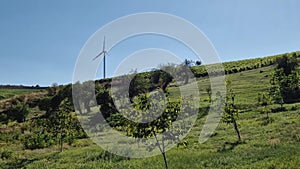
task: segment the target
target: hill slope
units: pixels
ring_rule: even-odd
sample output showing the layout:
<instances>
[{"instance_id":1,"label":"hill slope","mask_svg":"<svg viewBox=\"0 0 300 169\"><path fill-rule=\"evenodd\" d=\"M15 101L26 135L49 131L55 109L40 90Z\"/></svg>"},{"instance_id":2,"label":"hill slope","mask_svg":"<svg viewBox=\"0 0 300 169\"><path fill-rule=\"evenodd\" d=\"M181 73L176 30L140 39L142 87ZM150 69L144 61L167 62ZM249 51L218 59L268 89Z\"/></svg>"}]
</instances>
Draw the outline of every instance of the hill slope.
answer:
<instances>
[{"instance_id":1,"label":"hill slope","mask_svg":"<svg viewBox=\"0 0 300 169\"><path fill-rule=\"evenodd\" d=\"M243 142L239 144L235 143L237 139L233 127L224 123L220 123L212 137L206 142L201 145L198 141L201 130L206 117L200 113L195 125L188 135L184 140L188 142L187 147L181 146L174 148L167 152L167 159L169 162L169 168L277 168L299 168L300 164L300 103L288 104L284 105L285 111L277 111L269 114L271 120L266 122L266 114L260 113L263 107L257 105L257 97L259 92L265 92L269 84L269 76L275 68L272 65L235 73L233 72L226 77L232 81L232 87L236 95L236 104L242 111L239 116L238 121ZM32 150L24 150L20 139L16 139L22 136L21 128L27 126L27 122L20 124L15 123L2 126L2 128L7 128L12 130L12 132L7 131L1 132L0 139L1 146L0 151L1 158L0 165L3 168L68 168L118 168L155 168L159 169L164 167L161 156L157 156L144 159L128 159L111 154L107 152L87 139L80 139L69 145L65 144L65 149L62 153L58 153L59 147L55 146L48 148ZM203 77L198 79L198 85L200 89L201 97L201 101L204 107L208 105L208 95L205 89L210 85L208 77ZM275 104L267 106L271 109L275 110L280 106ZM173 86L170 90L177 90Z\"/></svg>"}]
</instances>

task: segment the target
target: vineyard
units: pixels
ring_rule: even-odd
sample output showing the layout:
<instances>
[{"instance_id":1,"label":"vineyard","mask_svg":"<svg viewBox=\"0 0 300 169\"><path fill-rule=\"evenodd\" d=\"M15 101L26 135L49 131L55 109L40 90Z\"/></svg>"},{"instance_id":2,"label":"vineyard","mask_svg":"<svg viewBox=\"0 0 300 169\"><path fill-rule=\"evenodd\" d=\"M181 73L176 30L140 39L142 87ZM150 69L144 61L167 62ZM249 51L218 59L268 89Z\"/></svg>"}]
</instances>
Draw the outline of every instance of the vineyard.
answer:
<instances>
[{"instance_id":1,"label":"vineyard","mask_svg":"<svg viewBox=\"0 0 300 169\"><path fill-rule=\"evenodd\" d=\"M228 74L240 72L250 70L256 69L272 65L277 61L275 60L279 57L281 57L284 55L293 56L293 55L299 58L300 56L300 52L293 52L291 53L283 54L272 56L260 58L250 59L243 60L237 61L227 62L223 63L225 74ZM206 72L205 66L194 66L196 67L192 67L192 72L194 73L195 77L203 77L208 75L207 70ZM217 73L219 72L213 72L212 70L211 74ZM215 65L209 65L213 67ZM218 70L220 69L215 69Z\"/></svg>"}]
</instances>

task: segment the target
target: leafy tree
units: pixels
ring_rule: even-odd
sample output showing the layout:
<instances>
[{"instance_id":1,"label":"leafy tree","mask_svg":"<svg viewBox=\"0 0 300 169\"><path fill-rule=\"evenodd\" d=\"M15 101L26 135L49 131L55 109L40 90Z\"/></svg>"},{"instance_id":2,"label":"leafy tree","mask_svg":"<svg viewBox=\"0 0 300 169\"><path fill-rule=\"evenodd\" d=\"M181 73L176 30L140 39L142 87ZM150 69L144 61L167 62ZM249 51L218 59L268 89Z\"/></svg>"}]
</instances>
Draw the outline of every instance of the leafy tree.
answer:
<instances>
[{"instance_id":1,"label":"leafy tree","mask_svg":"<svg viewBox=\"0 0 300 169\"><path fill-rule=\"evenodd\" d=\"M166 148L170 143L175 142L179 142L179 137L182 133L181 132L181 128L175 131L169 128L174 127L173 124L180 112L180 102L167 102L166 108L160 116L154 120L150 122L146 123L130 123L132 124L127 126L130 127L132 131L129 135L139 139L144 138L155 137L156 142L152 144L148 147L148 150L151 151L158 148L162 154L166 169L168 168L168 164L166 154ZM135 106L141 114L145 121L147 118L152 119L152 115L148 112L150 105L148 101L150 95L146 94L141 94L143 95L139 95L137 103ZM155 104L159 104L161 100L157 99ZM162 134L162 137L160 138L157 137L158 134ZM151 106L156 106L152 104Z\"/></svg>"},{"instance_id":2,"label":"leafy tree","mask_svg":"<svg viewBox=\"0 0 300 169\"><path fill-rule=\"evenodd\" d=\"M157 70L152 73L151 80L152 84L157 84L158 86L153 87L156 88L160 88L164 91L162 92L167 92L166 89L168 85L172 82L173 78L171 75L163 70Z\"/></svg>"},{"instance_id":3,"label":"leafy tree","mask_svg":"<svg viewBox=\"0 0 300 169\"><path fill-rule=\"evenodd\" d=\"M276 60L276 64L277 64L275 71L272 75L270 82L271 87L270 88L269 93L271 97L272 97L274 102L282 105L284 103L289 103L294 102L299 100L300 96L300 89L299 70L297 69L298 65L298 64L295 53L293 56L288 56L286 54Z\"/></svg>"},{"instance_id":4,"label":"leafy tree","mask_svg":"<svg viewBox=\"0 0 300 169\"><path fill-rule=\"evenodd\" d=\"M276 69L282 69L284 74L287 76L291 74L295 69L296 71L296 69L298 65L298 61L297 63L296 57L297 57L295 53L294 52L293 56L289 56L286 54L281 57L277 58L276 61L277 66Z\"/></svg>"},{"instance_id":5,"label":"leafy tree","mask_svg":"<svg viewBox=\"0 0 300 169\"><path fill-rule=\"evenodd\" d=\"M189 79L190 77L189 73L190 69L189 67L192 66L193 62L194 64L194 61L186 59L185 59L183 63L180 67L181 67L183 73L184 73L183 77L184 75L184 84L188 84Z\"/></svg>"},{"instance_id":6,"label":"leafy tree","mask_svg":"<svg viewBox=\"0 0 300 169\"><path fill-rule=\"evenodd\" d=\"M133 97L134 97L142 93L144 93L148 92L149 88L150 88L150 84L147 78L145 78L143 74L136 74L136 73L130 76L134 76L132 80L130 81L129 92L129 97L131 102L134 102L132 101Z\"/></svg>"},{"instance_id":7,"label":"leafy tree","mask_svg":"<svg viewBox=\"0 0 300 169\"><path fill-rule=\"evenodd\" d=\"M258 98L257 99L259 107L260 106L266 106L270 104L271 100L271 99L268 94L269 93L262 92L264 93L258 93Z\"/></svg>"},{"instance_id":8,"label":"leafy tree","mask_svg":"<svg viewBox=\"0 0 300 169\"><path fill-rule=\"evenodd\" d=\"M64 151L63 150L63 142L65 141L69 141L67 142L72 143L75 138L79 135L78 131L82 130L78 121L74 114L71 112L73 112L73 108L69 101L63 101L60 106L59 111L54 114L53 113L53 118L50 119L52 124L54 123L57 124L54 128L55 131L59 133L60 145L60 152Z\"/></svg>"},{"instance_id":9,"label":"leafy tree","mask_svg":"<svg viewBox=\"0 0 300 169\"><path fill-rule=\"evenodd\" d=\"M199 66L203 63L199 60L195 62L196 67L197 66Z\"/></svg>"},{"instance_id":10,"label":"leafy tree","mask_svg":"<svg viewBox=\"0 0 300 169\"><path fill-rule=\"evenodd\" d=\"M73 94L72 96L74 99L73 98L74 108L79 111L80 114L83 114L82 109L82 108L80 101L80 97L82 96L81 92L82 94L81 84L82 83L78 82L74 84L73 83L72 90L72 94Z\"/></svg>"},{"instance_id":11,"label":"leafy tree","mask_svg":"<svg viewBox=\"0 0 300 169\"><path fill-rule=\"evenodd\" d=\"M32 126L33 130L33 134L29 135L24 142L25 148L35 149L36 148L42 148L47 147L53 144L60 143L60 151L62 151L63 146L63 142L67 142L72 143L73 139L87 137L80 125L74 113L74 107L72 99L71 85L67 85L55 91L55 93L51 93L52 96L49 96L43 99L39 104L39 109L46 111L46 114L38 119L33 121Z\"/></svg>"},{"instance_id":12,"label":"leafy tree","mask_svg":"<svg viewBox=\"0 0 300 169\"><path fill-rule=\"evenodd\" d=\"M47 117L36 120L33 124L34 133L27 138L24 143L25 147L30 149L41 148L47 147L53 144L58 143L60 144L60 153L63 149L63 143L65 142L72 143L74 139L78 138L82 138L86 137L85 133L81 127L79 122L73 112L74 111L70 101L66 99L60 103L58 110L52 109Z\"/></svg>"},{"instance_id":13,"label":"leafy tree","mask_svg":"<svg viewBox=\"0 0 300 169\"><path fill-rule=\"evenodd\" d=\"M105 118L108 123L117 130L124 132L128 136L136 138L138 142L151 137L155 138L155 142L152 143L147 146L148 151L152 151L157 148L158 148L162 155L166 168L168 168L168 164L166 154L166 148L171 144L175 142L179 142L179 136L183 134L186 126L173 126L173 123L177 118L180 112L181 106L181 101L173 102L168 101L165 108L160 112L160 108L162 101L159 95L151 94L148 92L140 94L132 99L133 102L132 105L135 109L128 109L123 105L122 114L118 111L112 103L109 94L104 90L101 95L102 98L105 98L111 101L105 102L99 102L101 107L100 108L101 112L111 112ZM133 121L128 119L123 116L125 112L127 117L135 117L134 119L139 121ZM149 100L151 95L152 99L150 104ZM188 106L183 106L187 111Z\"/></svg>"},{"instance_id":14,"label":"leafy tree","mask_svg":"<svg viewBox=\"0 0 300 169\"><path fill-rule=\"evenodd\" d=\"M93 98L95 94L96 93L90 92L94 90L91 89L95 87L95 86L93 81L86 81L88 82L84 82L81 86L80 93L76 95L80 97L79 99L83 104L84 108L86 109L87 113L91 112L91 105L90 105ZM75 105L78 106L80 105ZM78 102L77 104L79 104Z\"/></svg>"},{"instance_id":15,"label":"leafy tree","mask_svg":"<svg viewBox=\"0 0 300 169\"><path fill-rule=\"evenodd\" d=\"M222 121L228 124L232 124L234 128L234 129L236 132L238 139L239 143L241 141L241 137L237 122L236 123L236 119L237 119L240 112L239 110L235 108L233 104L226 104L225 109L225 115L224 115L222 120L224 120Z\"/></svg>"},{"instance_id":16,"label":"leafy tree","mask_svg":"<svg viewBox=\"0 0 300 169\"><path fill-rule=\"evenodd\" d=\"M185 66L189 67L193 65L194 61L192 60L185 59L183 63Z\"/></svg>"},{"instance_id":17,"label":"leafy tree","mask_svg":"<svg viewBox=\"0 0 300 169\"><path fill-rule=\"evenodd\" d=\"M267 104L268 106L271 102L271 99L269 95L268 94L264 92L265 93L258 93L258 99L257 97L258 103L259 106L263 106L263 110L262 108L261 113L265 114L267 115L266 120L269 121L269 113L271 112L269 108L267 108Z\"/></svg>"},{"instance_id":18,"label":"leafy tree","mask_svg":"<svg viewBox=\"0 0 300 169\"><path fill-rule=\"evenodd\" d=\"M225 105L225 113L223 116L222 121L228 124L232 124L236 133L238 138L238 142L242 141L241 140L241 135L238 126L237 122L238 116L240 112L241 111L237 109L234 102L235 100L235 95L232 88L231 87L231 81L229 80L227 80L226 83L228 91L227 93L227 97ZM222 96L219 94L219 96L216 96L220 98Z\"/></svg>"},{"instance_id":19,"label":"leafy tree","mask_svg":"<svg viewBox=\"0 0 300 169\"><path fill-rule=\"evenodd\" d=\"M206 91L209 97L209 104L211 102L211 98L212 92L210 87L208 87L207 86Z\"/></svg>"}]
</instances>

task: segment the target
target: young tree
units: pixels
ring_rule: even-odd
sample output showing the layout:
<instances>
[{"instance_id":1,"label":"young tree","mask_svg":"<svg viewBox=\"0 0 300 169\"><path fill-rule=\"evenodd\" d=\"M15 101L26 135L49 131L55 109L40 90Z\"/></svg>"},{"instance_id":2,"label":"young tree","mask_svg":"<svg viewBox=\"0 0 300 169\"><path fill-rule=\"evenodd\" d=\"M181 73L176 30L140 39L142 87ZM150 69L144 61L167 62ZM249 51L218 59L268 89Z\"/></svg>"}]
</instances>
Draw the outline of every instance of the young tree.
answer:
<instances>
[{"instance_id":1,"label":"young tree","mask_svg":"<svg viewBox=\"0 0 300 169\"><path fill-rule=\"evenodd\" d=\"M206 90L207 93L209 98L209 104L211 101L211 96L212 94L211 87L207 87Z\"/></svg>"},{"instance_id":2,"label":"young tree","mask_svg":"<svg viewBox=\"0 0 300 169\"><path fill-rule=\"evenodd\" d=\"M238 138L238 142L242 141L241 140L241 135L238 126L237 121L236 121L240 112L241 111L237 109L235 105L235 95L231 86L231 81L229 80L226 81L227 91L227 97L225 105L225 114L223 116L222 121L228 124L232 124L236 133Z\"/></svg>"},{"instance_id":3,"label":"young tree","mask_svg":"<svg viewBox=\"0 0 300 169\"><path fill-rule=\"evenodd\" d=\"M66 86L62 87L53 93L51 93L52 95L45 98L39 103L39 109L46 111L46 114L36 121L35 120L33 125L35 129L33 133L29 138L33 143L28 142L28 141L24 143L25 147L32 149L37 148L41 148L49 146L56 143L60 143L60 151L64 150L63 149L63 142L67 142L71 143L76 138L81 138L86 136L77 119L74 113L74 108L72 100L71 84Z\"/></svg>"},{"instance_id":4,"label":"young tree","mask_svg":"<svg viewBox=\"0 0 300 169\"><path fill-rule=\"evenodd\" d=\"M269 120L269 113L271 112L269 108L267 108L267 105L269 105L271 101L271 99L267 93L258 93L258 104L259 106L263 106L262 113L267 115L266 119L267 119L268 122Z\"/></svg>"},{"instance_id":5,"label":"young tree","mask_svg":"<svg viewBox=\"0 0 300 169\"><path fill-rule=\"evenodd\" d=\"M235 108L233 104L226 104L225 109L225 115L224 115L222 120L224 120L222 121L228 124L232 124L234 128L234 129L236 132L238 139L239 143L241 141L241 137L237 122L236 123L236 119L237 119L240 112L239 110Z\"/></svg>"},{"instance_id":6,"label":"young tree","mask_svg":"<svg viewBox=\"0 0 300 169\"><path fill-rule=\"evenodd\" d=\"M26 148L32 149L48 147L54 144L59 143L60 147L59 151L62 152L63 150L63 143L65 142L72 143L74 139L78 138L82 138L86 137L86 136L81 126L74 113L73 107L68 99L64 99L60 104L58 109L51 109L47 115L48 116L43 116L37 119L34 119L31 124L31 134L27 136L23 143Z\"/></svg>"},{"instance_id":7,"label":"young tree","mask_svg":"<svg viewBox=\"0 0 300 169\"><path fill-rule=\"evenodd\" d=\"M168 164L166 154L166 147L173 142L179 142L179 137L181 134L181 128L175 131L169 128L174 127L173 124L180 112L180 102L168 102L164 111L161 116L154 120L150 122L146 123L133 124L128 126L134 129L130 136L132 136L139 139L144 138L155 137L156 142L149 146L147 150L151 151L158 147L162 155L165 164L165 168L168 169ZM139 103L134 106L140 111L145 121L148 118L152 119L152 114L148 112L150 105L148 101L150 95L144 94L146 95L141 95L137 98ZM157 136L158 134L163 134L159 139ZM158 104L162 100L156 100ZM153 104L150 106L154 106Z\"/></svg>"},{"instance_id":8,"label":"young tree","mask_svg":"<svg viewBox=\"0 0 300 169\"><path fill-rule=\"evenodd\" d=\"M144 141L152 137L155 141L147 145L147 151L152 151L158 148L162 155L166 169L168 168L168 163L166 153L166 149L173 143L179 143L180 136L184 134L185 130L188 126L178 125L174 126L174 121L176 121L182 107L187 113L189 107L184 105L181 100L179 101L172 101L168 100L164 109L160 109L162 102L162 98L158 95L147 93L143 93L134 97L132 105L135 109L122 109L122 115L111 104L112 107L106 107L114 112L106 119L110 125L116 129L124 132L127 136L135 138L139 141ZM127 117L134 117L134 121L124 117L124 115ZM151 103L149 100L151 95L152 98ZM104 105L104 103L100 106Z\"/></svg>"}]
</instances>

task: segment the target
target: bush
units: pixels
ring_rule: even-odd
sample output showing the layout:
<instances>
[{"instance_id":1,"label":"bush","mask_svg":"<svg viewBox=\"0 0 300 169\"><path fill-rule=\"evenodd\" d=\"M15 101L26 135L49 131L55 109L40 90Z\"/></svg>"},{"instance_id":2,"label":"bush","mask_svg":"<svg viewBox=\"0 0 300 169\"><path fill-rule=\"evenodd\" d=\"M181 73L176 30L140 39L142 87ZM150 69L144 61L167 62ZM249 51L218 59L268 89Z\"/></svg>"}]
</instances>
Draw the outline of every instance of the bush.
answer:
<instances>
[{"instance_id":1,"label":"bush","mask_svg":"<svg viewBox=\"0 0 300 169\"><path fill-rule=\"evenodd\" d=\"M294 104L291 108L291 111L294 111L298 109L299 108L295 105Z\"/></svg>"},{"instance_id":2,"label":"bush","mask_svg":"<svg viewBox=\"0 0 300 169\"><path fill-rule=\"evenodd\" d=\"M3 159L8 159L12 157L13 152L10 150L4 150L4 151L0 153L0 154L1 159L5 160Z\"/></svg>"},{"instance_id":3,"label":"bush","mask_svg":"<svg viewBox=\"0 0 300 169\"><path fill-rule=\"evenodd\" d=\"M52 145L56 142L55 139L53 139L49 133L44 132L42 133L34 134L26 136L24 141L23 144L25 149L31 149L31 150L35 149L44 148L48 147Z\"/></svg>"},{"instance_id":4,"label":"bush","mask_svg":"<svg viewBox=\"0 0 300 169\"><path fill-rule=\"evenodd\" d=\"M7 115L8 119L15 120L18 122L24 122L26 119L26 117L29 113L28 105L25 103L20 102L16 102L15 104L10 107L7 111Z\"/></svg>"},{"instance_id":5,"label":"bush","mask_svg":"<svg viewBox=\"0 0 300 169\"><path fill-rule=\"evenodd\" d=\"M272 108L271 111L273 113L281 112L286 111L288 110L284 107L275 107L277 108Z\"/></svg>"}]
</instances>

